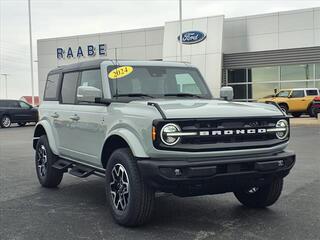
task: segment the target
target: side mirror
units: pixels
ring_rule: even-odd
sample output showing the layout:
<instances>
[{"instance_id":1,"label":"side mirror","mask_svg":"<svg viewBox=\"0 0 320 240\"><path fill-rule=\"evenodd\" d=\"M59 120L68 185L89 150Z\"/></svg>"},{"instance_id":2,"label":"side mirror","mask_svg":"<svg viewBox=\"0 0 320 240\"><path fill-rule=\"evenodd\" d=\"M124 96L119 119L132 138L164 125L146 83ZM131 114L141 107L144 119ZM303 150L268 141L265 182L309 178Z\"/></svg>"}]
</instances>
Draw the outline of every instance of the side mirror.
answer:
<instances>
[{"instance_id":1,"label":"side mirror","mask_svg":"<svg viewBox=\"0 0 320 240\"><path fill-rule=\"evenodd\" d=\"M222 87L220 90L220 98L222 98L228 101L232 101L234 96L233 88L229 86L225 86L227 87Z\"/></svg>"},{"instance_id":2,"label":"side mirror","mask_svg":"<svg viewBox=\"0 0 320 240\"><path fill-rule=\"evenodd\" d=\"M100 89L90 86L79 86L77 90L77 98L79 102L86 102L95 103L95 99L98 98L102 98L102 92Z\"/></svg>"}]
</instances>

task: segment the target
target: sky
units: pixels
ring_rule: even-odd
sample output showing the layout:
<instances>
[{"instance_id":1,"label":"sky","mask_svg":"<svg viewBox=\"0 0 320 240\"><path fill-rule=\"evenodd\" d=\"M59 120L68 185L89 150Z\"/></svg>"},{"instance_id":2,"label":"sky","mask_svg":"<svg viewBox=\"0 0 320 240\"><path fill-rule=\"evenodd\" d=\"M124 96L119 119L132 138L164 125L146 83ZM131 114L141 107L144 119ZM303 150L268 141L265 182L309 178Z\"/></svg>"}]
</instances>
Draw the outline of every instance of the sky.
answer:
<instances>
[{"instance_id":1,"label":"sky","mask_svg":"<svg viewBox=\"0 0 320 240\"><path fill-rule=\"evenodd\" d=\"M168 21L178 20L179 16L178 0L31 0L33 48L33 60L37 61L36 45L37 39L115 31L158 26L162 26ZM31 95L31 80L28 26L28 9L27 0L0 0L0 73L8 73L8 98L19 98L24 95ZM215 15L225 15L226 18L274 12L315 7L320 7L320 0L271 0L267 1L261 0L226 0L222 1L216 0L182 0L183 12L183 18L205 17ZM5 97L4 76L0 76L0 99ZM38 93L37 62L34 62L35 93Z\"/></svg>"}]
</instances>

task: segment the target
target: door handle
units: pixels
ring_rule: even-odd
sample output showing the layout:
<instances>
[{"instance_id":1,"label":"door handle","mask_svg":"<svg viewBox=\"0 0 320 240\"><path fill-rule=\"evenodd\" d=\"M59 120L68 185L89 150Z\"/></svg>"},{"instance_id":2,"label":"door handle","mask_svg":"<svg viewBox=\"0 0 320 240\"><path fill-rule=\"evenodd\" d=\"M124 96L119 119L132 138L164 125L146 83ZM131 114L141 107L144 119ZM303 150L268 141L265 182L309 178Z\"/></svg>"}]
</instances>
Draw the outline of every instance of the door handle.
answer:
<instances>
[{"instance_id":1,"label":"door handle","mask_svg":"<svg viewBox=\"0 0 320 240\"><path fill-rule=\"evenodd\" d=\"M69 118L72 120L77 121L81 118L76 114L75 114Z\"/></svg>"},{"instance_id":2,"label":"door handle","mask_svg":"<svg viewBox=\"0 0 320 240\"><path fill-rule=\"evenodd\" d=\"M58 118L59 116L60 115L56 112L55 112L50 116L53 118Z\"/></svg>"}]
</instances>

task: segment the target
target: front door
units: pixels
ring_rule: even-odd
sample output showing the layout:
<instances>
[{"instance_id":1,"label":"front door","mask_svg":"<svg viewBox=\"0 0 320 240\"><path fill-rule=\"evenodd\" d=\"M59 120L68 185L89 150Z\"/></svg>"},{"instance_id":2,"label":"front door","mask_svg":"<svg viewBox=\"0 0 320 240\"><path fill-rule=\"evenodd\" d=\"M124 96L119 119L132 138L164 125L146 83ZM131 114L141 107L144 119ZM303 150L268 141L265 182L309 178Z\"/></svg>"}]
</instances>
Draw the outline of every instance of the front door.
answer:
<instances>
[{"instance_id":1,"label":"front door","mask_svg":"<svg viewBox=\"0 0 320 240\"><path fill-rule=\"evenodd\" d=\"M80 118L73 124L74 128L73 127L72 137L77 140L77 144L73 144L73 149L77 154L77 158L78 158L92 165L99 166L100 164L100 157L101 151L104 141L107 121L105 121L105 118L108 114L108 107L104 105L94 103L94 100L89 100L83 101L79 93L77 96L75 109L74 113ZM79 87L92 87L101 90L101 94L103 95L101 76L100 69L93 69L89 70L83 70L80 74Z\"/></svg>"}]
</instances>

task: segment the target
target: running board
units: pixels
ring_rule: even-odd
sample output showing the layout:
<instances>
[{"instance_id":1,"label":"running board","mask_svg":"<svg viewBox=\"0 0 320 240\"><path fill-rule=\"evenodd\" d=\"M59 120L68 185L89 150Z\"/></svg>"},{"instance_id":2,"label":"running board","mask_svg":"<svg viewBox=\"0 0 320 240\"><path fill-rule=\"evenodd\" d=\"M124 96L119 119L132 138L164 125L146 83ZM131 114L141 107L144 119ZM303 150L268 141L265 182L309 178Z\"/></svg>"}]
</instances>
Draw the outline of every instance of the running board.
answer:
<instances>
[{"instance_id":1,"label":"running board","mask_svg":"<svg viewBox=\"0 0 320 240\"><path fill-rule=\"evenodd\" d=\"M63 159L59 159L59 160L55 162L52 166L54 168L61 171L66 172L68 171L68 168L72 167L73 163L69 161Z\"/></svg>"},{"instance_id":2,"label":"running board","mask_svg":"<svg viewBox=\"0 0 320 240\"><path fill-rule=\"evenodd\" d=\"M89 175L93 174L95 170L92 168L91 168L84 166L77 165L73 167L69 172L69 174L82 178L88 177Z\"/></svg>"}]
</instances>

